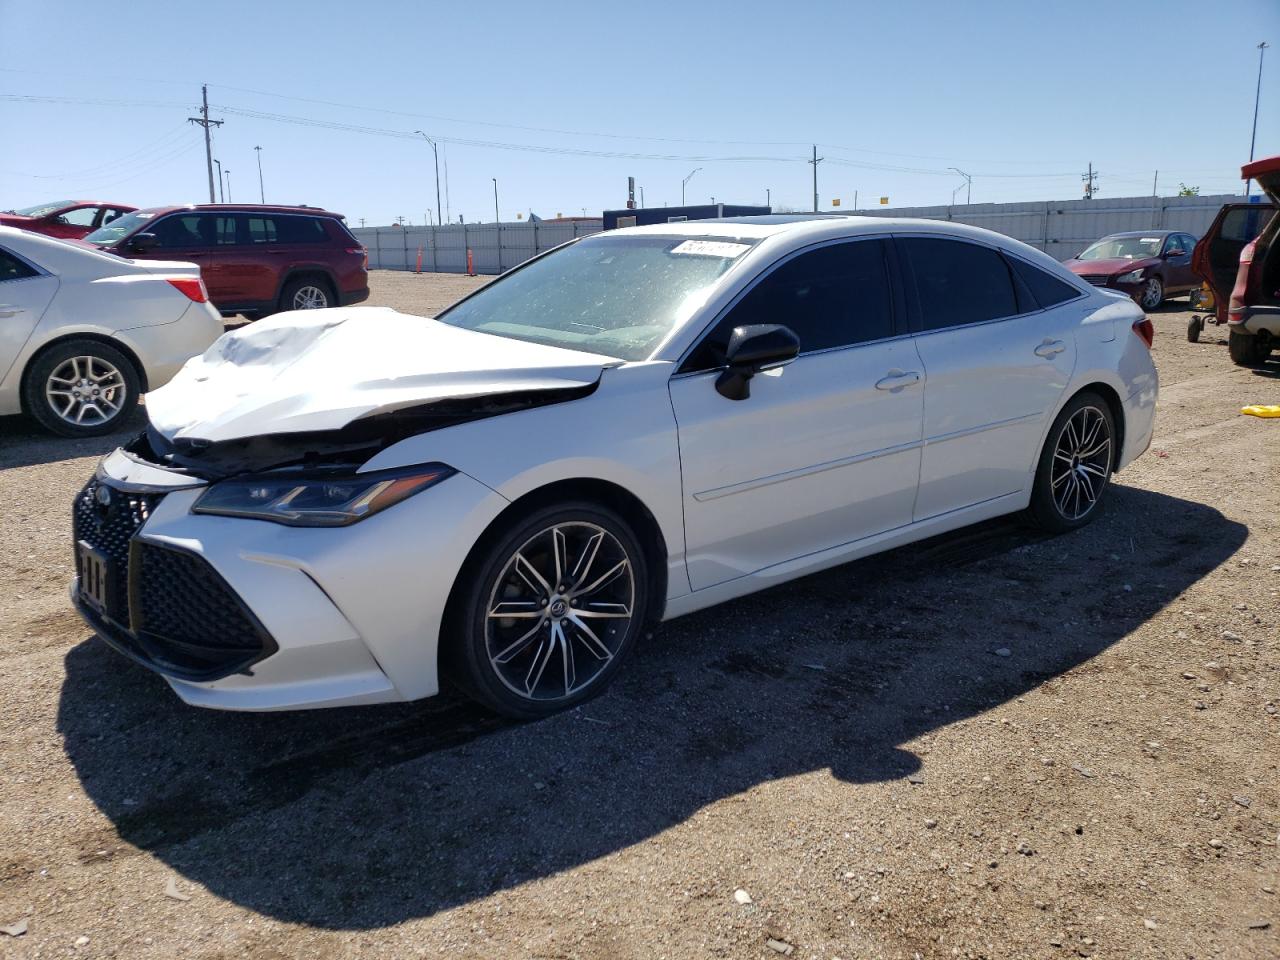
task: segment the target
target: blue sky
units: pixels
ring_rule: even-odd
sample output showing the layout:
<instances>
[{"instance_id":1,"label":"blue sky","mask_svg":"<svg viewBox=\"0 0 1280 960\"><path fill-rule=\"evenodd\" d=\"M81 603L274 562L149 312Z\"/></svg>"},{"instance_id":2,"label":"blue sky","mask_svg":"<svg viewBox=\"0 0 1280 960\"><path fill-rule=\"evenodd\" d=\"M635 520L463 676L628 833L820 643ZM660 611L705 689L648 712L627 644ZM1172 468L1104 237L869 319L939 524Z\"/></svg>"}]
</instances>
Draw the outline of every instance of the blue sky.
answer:
<instances>
[{"instance_id":1,"label":"blue sky","mask_svg":"<svg viewBox=\"0 0 1280 960\"><path fill-rule=\"evenodd\" d=\"M1156 169L1162 195L1186 181L1209 193L1239 190L1238 168L1248 155L1259 41L1268 40L1256 155L1280 155L1280 2L1276 0L1167 0L1150 3L893 0L889 2L501 2L218 2L0 0L0 208L72 196L146 205L207 199L204 146L191 116L205 81L216 118L215 154L230 173L233 200L258 200L255 145L260 146L267 201L317 204L378 225L399 215L419 224L436 204L431 149L412 132L421 128L443 144L451 219L493 220L496 177L503 220L532 209L543 217L623 206L628 175L635 177L648 206L678 205L682 180L692 169L688 201L764 202L807 210L813 204L809 144L819 143L819 191L823 208L888 196L892 206L945 203L962 181L951 165L973 174L973 202L1078 198L1087 163L1099 170L1100 197L1149 195Z\"/></svg>"}]
</instances>

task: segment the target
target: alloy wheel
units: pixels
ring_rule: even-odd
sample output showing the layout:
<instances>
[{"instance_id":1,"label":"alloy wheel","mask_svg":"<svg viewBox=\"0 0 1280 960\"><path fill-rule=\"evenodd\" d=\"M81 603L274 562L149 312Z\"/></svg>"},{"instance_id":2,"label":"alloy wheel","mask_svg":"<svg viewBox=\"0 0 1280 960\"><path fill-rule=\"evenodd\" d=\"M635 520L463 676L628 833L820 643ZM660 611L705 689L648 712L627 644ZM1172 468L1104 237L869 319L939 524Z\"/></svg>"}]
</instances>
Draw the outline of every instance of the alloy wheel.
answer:
<instances>
[{"instance_id":1,"label":"alloy wheel","mask_svg":"<svg viewBox=\"0 0 1280 960\"><path fill-rule=\"evenodd\" d=\"M507 560L490 591L485 616L485 642L490 668L506 687L523 699L544 702L568 699L593 683L621 650L635 613L636 585L632 562L620 541L605 528L586 522L567 522L548 527L527 540Z\"/></svg>"},{"instance_id":2,"label":"alloy wheel","mask_svg":"<svg viewBox=\"0 0 1280 960\"><path fill-rule=\"evenodd\" d=\"M308 284L298 288L292 299L291 308L295 310L314 309L321 309L329 307L329 299L326 291L315 285Z\"/></svg>"},{"instance_id":3,"label":"alloy wheel","mask_svg":"<svg viewBox=\"0 0 1280 960\"><path fill-rule=\"evenodd\" d=\"M45 386L45 396L51 410L66 423L79 426L91 426L103 424L115 418L120 412L127 398L127 387L122 372L111 363L99 357L83 355L68 358L50 373Z\"/></svg>"},{"instance_id":4,"label":"alloy wheel","mask_svg":"<svg viewBox=\"0 0 1280 960\"><path fill-rule=\"evenodd\" d=\"M1101 410L1093 406L1084 406L1067 419L1059 434L1052 461L1050 477L1054 503L1063 518L1073 521L1081 519L1093 510L1098 503L1108 479L1112 454L1111 430L1107 418Z\"/></svg>"},{"instance_id":5,"label":"alloy wheel","mask_svg":"<svg viewBox=\"0 0 1280 960\"><path fill-rule=\"evenodd\" d=\"M1163 289L1161 281L1154 277L1148 280L1143 292L1141 299L1141 304L1144 309L1154 309L1160 306L1163 299Z\"/></svg>"}]
</instances>

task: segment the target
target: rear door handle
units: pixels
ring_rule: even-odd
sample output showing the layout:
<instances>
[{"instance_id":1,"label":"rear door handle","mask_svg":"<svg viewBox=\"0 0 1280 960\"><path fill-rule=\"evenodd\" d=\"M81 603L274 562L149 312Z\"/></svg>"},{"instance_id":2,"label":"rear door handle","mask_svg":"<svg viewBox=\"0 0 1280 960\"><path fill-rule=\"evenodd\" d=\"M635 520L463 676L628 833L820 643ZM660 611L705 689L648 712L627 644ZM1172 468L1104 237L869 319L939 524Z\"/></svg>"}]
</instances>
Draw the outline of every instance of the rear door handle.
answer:
<instances>
[{"instance_id":1,"label":"rear door handle","mask_svg":"<svg viewBox=\"0 0 1280 960\"><path fill-rule=\"evenodd\" d=\"M888 372L885 377L876 382L875 387L879 390L895 391L918 383L921 378L920 373L914 371L906 372L894 369Z\"/></svg>"},{"instance_id":2,"label":"rear door handle","mask_svg":"<svg viewBox=\"0 0 1280 960\"><path fill-rule=\"evenodd\" d=\"M11 317L24 311L20 307L9 305L0 305L0 317Z\"/></svg>"},{"instance_id":3,"label":"rear door handle","mask_svg":"<svg viewBox=\"0 0 1280 960\"><path fill-rule=\"evenodd\" d=\"M1066 349L1062 341L1046 339L1034 351L1036 355L1045 358L1050 358L1062 352Z\"/></svg>"}]
</instances>

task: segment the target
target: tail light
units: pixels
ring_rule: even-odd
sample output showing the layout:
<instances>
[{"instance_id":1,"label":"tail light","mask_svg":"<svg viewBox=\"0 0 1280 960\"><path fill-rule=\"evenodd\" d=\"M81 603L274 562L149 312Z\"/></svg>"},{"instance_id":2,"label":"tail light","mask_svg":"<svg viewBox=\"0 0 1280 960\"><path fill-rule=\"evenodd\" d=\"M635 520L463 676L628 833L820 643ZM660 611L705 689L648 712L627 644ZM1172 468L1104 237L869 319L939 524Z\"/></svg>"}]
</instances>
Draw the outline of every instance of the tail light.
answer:
<instances>
[{"instance_id":1,"label":"tail light","mask_svg":"<svg viewBox=\"0 0 1280 960\"><path fill-rule=\"evenodd\" d=\"M360 246L355 247L346 248L344 252L349 255L358 255L362 257L362 266L366 271L368 268L368 261L367 248Z\"/></svg>"},{"instance_id":2,"label":"tail light","mask_svg":"<svg viewBox=\"0 0 1280 960\"><path fill-rule=\"evenodd\" d=\"M192 301L198 303L204 303L209 300L207 290L201 278L183 278L179 279L169 279L168 283L185 295Z\"/></svg>"},{"instance_id":3,"label":"tail light","mask_svg":"<svg viewBox=\"0 0 1280 960\"><path fill-rule=\"evenodd\" d=\"M1153 347L1154 335L1154 328L1152 322L1148 317L1144 316L1143 318L1134 322L1132 326L1133 331L1145 344L1149 348Z\"/></svg>"}]
</instances>

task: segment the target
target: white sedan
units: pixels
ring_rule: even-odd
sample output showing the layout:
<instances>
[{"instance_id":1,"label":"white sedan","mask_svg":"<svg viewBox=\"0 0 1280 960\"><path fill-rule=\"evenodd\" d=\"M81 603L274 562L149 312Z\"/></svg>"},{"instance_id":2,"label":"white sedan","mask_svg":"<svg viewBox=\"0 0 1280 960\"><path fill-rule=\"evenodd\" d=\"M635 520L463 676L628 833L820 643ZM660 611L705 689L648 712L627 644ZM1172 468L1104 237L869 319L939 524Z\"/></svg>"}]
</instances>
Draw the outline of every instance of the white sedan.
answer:
<instances>
[{"instance_id":1,"label":"white sedan","mask_svg":"<svg viewBox=\"0 0 1280 960\"><path fill-rule=\"evenodd\" d=\"M0 415L26 412L51 431L66 436L90 436L116 430L134 408L142 392L166 384L187 360L205 350L224 331L219 313L210 305L197 264L182 262L135 261L19 229L0 226Z\"/></svg>"},{"instance_id":2,"label":"white sedan","mask_svg":"<svg viewBox=\"0 0 1280 960\"><path fill-rule=\"evenodd\" d=\"M1070 531L1097 516L1111 475L1149 447L1157 392L1150 322L1128 297L1089 286L1036 250L988 231L937 222L839 217L762 217L625 229L584 238L526 263L431 320L372 307L282 314L226 336L148 399L148 432L104 459L75 504L77 608L109 644L165 677L187 703L228 709L267 710L411 700L436 694L442 670L489 707L516 717L535 717L582 702L610 683L648 622L671 618L837 564L1002 514L1025 510L1051 531Z\"/></svg>"}]
</instances>

